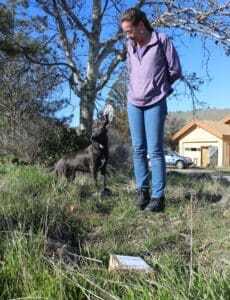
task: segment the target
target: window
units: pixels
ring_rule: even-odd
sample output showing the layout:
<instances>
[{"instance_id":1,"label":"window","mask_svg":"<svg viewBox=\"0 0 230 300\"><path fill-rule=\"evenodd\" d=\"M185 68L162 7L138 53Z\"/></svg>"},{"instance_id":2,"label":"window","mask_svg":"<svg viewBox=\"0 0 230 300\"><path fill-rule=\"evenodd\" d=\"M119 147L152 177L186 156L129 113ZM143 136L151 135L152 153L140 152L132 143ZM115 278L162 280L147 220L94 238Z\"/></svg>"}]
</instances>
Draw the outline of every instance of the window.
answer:
<instances>
[{"instance_id":1,"label":"window","mask_svg":"<svg viewBox=\"0 0 230 300\"><path fill-rule=\"evenodd\" d=\"M200 148L191 147L187 147L186 146L185 151L194 151L192 152L196 151L200 151Z\"/></svg>"}]
</instances>

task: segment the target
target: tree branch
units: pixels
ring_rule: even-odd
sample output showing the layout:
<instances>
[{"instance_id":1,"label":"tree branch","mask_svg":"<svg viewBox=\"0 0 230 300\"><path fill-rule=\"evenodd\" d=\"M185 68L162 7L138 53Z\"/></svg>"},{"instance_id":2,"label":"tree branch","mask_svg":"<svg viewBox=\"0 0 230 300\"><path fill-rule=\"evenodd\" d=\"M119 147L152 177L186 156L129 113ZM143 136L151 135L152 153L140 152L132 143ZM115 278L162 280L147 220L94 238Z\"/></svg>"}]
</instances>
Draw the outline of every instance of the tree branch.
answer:
<instances>
[{"instance_id":1,"label":"tree branch","mask_svg":"<svg viewBox=\"0 0 230 300\"><path fill-rule=\"evenodd\" d=\"M229 27L228 23L223 21L223 15L227 17L229 15L230 3L228 0L225 5L219 6L212 6L209 10L205 10L199 7L199 5L196 7L182 7L174 5L170 5L166 6L166 11L153 21L152 22L153 27L172 27L179 28L188 32L192 33L196 32L201 34L205 36L209 36L226 44L230 42L230 34ZM163 1L162 3L157 2L156 5L163 5ZM173 3L177 3L174 0Z\"/></svg>"},{"instance_id":2,"label":"tree branch","mask_svg":"<svg viewBox=\"0 0 230 300\"><path fill-rule=\"evenodd\" d=\"M105 75L101 78L97 85L97 91L101 90L103 88L110 78L111 75L119 63L125 59L126 55L126 48L120 51L119 52L112 61L108 68L106 72L104 72Z\"/></svg>"},{"instance_id":3,"label":"tree branch","mask_svg":"<svg viewBox=\"0 0 230 300\"><path fill-rule=\"evenodd\" d=\"M80 21L70 8L67 3L66 0L60 0L62 4L62 6L64 10L67 14L72 20L76 27L84 33L87 38L93 42L94 40L92 35L87 29Z\"/></svg>"},{"instance_id":4,"label":"tree branch","mask_svg":"<svg viewBox=\"0 0 230 300\"><path fill-rule=\"evenodd\" d=\"M80 73L76 67L76 66L72 59L72 47L70 47L69 42L66 31L66 28L64 23L61 17L60 12L57 5L56 0L53 0L54 7L55 13L55 18L57 21L59 26L60 32L59 30L61 40L63 45L65 55L67 63L67 65L71 68L74 73L74 76L73 76L80 84L82 81L82 79ZM61 1L64 2L66 1Z\"/></svg>"}]
</instances>

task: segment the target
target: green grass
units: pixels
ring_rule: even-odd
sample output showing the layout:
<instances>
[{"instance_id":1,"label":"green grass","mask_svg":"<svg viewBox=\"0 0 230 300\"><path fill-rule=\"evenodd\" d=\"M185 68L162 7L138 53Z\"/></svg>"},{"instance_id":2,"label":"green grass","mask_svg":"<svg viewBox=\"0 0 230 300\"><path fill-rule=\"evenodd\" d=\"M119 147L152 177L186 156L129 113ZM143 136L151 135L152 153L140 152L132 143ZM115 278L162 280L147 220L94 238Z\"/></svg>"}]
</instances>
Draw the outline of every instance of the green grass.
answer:
<instances>
[{"instance_id":1,"label":"green grass","mask_svg":"<svg viewBox=\"0 0 230 300\"><path fill-rule=\"evenodd\" d=\"M55 182L51 174L44 172L36 167L9 164L0 164L0 299L135 299L220 299L227 300L230 294L229 273L229 224L229 201L222 205L213 202L220 200L218 195L230 195L230 187L224 182L206 177L198 178L194 176L173 172L169 174L166 188L167 212L156 214L134 209L135 190L133 178L126 172L113 173L109 178L109 186L113 193L110 198L101 198L99 193L96 193L88 176L80 177L75 184L69 185L65 182ZM108 272L109 254L139 255L154 268L152 273Z\"/></svg>"}]
</instances>

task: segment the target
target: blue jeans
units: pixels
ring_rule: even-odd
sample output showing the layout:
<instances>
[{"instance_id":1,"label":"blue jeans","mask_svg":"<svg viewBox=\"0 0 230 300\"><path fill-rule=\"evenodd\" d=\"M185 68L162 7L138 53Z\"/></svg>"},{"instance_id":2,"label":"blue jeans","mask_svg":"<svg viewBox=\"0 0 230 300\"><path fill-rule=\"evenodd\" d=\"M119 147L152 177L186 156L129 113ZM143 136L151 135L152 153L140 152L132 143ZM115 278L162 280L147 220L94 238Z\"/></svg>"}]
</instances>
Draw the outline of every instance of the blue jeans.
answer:
<instances>
[{"instance_id":1,"label":"blue jeans","mask_svg":"<svg viewBox=\"0 0 230 300\"><path fill-rule=\"evenodd\" d=\"M136 189L142 189L149 188L149 169L147 155L148 154L151 162L152 180L152 198L158 198L164 196L164 190L166 182L166 169L163 146L164 125L167 113L167 107L166 98L149 107L137 107L128 102L127 107L130 130L132 143L134 170L136 181Z\"/></svg>"}]
</instances>

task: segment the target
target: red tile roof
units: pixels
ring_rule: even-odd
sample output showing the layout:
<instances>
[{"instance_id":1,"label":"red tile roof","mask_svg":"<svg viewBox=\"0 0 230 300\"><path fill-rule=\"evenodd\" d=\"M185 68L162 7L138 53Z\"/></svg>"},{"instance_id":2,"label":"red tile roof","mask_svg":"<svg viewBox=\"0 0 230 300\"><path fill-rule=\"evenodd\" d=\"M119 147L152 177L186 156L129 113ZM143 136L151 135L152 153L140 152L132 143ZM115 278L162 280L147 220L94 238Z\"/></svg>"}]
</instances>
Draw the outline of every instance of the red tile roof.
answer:
<instances>
[{"instance_id":1,"label":"red tile roof","mask_svg":"<svg viewBox=\"0 0 230 300\"><path fill-rule=\"evenodd\" d=\"M215 121L205 120L207 121L194 120L189 123L173 135L172 140L176 141L180 139L187 134L192 131L197 127L199 127L222 139L226 138L230 138L230 115L227 116L219 121Z\"/></svg>"},{"instance_id":2,"label":"red tile roof","mask_svg":"<svg viewBox=\"0 0 230 300\"><path fill-rule=\"evenodd\" d=\"M225 116L222 120L219 121L225 124L230 124L230 115Z\"/></svg>"}]
</instances>

